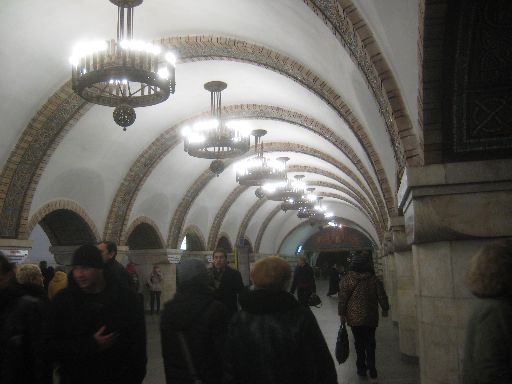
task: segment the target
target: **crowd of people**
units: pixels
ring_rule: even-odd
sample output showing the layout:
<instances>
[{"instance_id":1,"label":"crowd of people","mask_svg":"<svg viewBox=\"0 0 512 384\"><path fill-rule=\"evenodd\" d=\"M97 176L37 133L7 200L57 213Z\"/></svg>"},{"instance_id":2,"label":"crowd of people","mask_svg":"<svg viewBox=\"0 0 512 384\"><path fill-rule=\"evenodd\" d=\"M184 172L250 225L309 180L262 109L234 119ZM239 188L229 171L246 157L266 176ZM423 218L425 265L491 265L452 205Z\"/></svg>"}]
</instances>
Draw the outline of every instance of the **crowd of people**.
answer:
<instances>
[{"instance_id":1,"label":"crowd of people","mask_svg":"<svg viewBox=\"0 0 512 384\"><path fill-rule=\"evenodd\" d=\"M229 267L225 250L216 249L213 255L210 269L203 260L188 258L177 264L177 293L164 306L160 319L161 343L166 383L246 384L267 383L337 383L337 374L333 359L315 317L308 304L309 297L317 291L313 271L305 257L299 257L294 272L285 259L274 255L260 259L251 267L250 285L245 288L239 270ZM69 273L59 266L53 271L44 263L14 265L0 253L0 383L23 383L46 384L57 383L141 384L146 374L146 333L144 311L136 265L129 263L125 268L116 260L117 248L113 241L81 246L74 251ZM510 243L490 244L472 259L468 286L481 302L468 322L464 360L464 384L512 382L511 326L512 322L512 247ZM371 258L367 253L352 255L347 273L337 276L338 289L329 288L328 296L337 293L339 320L351 328L354 339L357 375L377 378L375 332L379 322L379 305L385 318L390 308L382 282L375 274ZM156 264L145 283L150 295L151 314L159 312L164 276Z\"/></svg>"}]
</instances>

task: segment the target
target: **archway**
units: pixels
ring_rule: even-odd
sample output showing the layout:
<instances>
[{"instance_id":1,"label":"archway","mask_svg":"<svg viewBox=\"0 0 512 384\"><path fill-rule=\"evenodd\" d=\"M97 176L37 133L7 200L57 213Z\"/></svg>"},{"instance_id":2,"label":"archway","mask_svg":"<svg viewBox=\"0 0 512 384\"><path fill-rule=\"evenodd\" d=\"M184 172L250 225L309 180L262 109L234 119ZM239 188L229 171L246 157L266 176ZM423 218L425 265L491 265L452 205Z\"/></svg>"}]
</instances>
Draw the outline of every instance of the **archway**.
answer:
<instances>
[{"instance_id":1,"label":"archway","mask_svg":"<svg viewBox=\"0 0 512 384\"><path fill-rule=\"evenodd\" d=\"M160 236L155 228L151 225L147 223L140 223L136 225L129 235L127 240L127 244L130 250L155 249L160 249L164 247Z\"/></svg>"}]
</instances>

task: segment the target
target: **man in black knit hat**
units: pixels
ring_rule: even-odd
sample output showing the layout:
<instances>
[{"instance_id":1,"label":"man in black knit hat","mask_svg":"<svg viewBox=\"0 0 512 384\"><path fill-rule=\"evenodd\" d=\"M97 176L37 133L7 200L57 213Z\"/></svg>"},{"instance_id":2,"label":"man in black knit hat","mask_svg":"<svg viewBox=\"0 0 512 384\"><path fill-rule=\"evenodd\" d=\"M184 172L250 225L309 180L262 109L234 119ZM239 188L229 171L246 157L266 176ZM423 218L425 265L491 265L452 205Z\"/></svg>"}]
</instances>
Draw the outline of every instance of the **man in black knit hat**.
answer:
<instances>
[{"instance_id":1,"label":"man in black knit hat","mask_svg":"<svg viewBox=\"0 0 512 384\"><path fill-rule=\"evenodd\" d=\"M59 364L60 384L104 383L115 384L141 384L146 372L146 338L144 316L135 294L132 290L116 284L114 279L104 265L100 251L93 245L83 245L74 252L72 263L73 284L59 292L52 301L43 339L44 350L49 358Z\"/></svg>"}]
</instances>

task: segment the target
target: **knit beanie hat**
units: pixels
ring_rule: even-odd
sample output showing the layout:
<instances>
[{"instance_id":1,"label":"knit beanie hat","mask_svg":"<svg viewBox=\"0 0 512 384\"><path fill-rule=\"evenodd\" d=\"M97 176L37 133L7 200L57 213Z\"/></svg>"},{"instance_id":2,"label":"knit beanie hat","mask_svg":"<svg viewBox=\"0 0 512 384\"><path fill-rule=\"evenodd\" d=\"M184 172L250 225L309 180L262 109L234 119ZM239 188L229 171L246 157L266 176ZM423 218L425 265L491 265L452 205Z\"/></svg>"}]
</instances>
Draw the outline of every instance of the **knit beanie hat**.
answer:
<instances>
[{"instance_id":1,"label":"knit beanie hat","mask_svg":"<svg viewBox=\"0 0 512 384\"><path fill-rule=\"evenodd\" d=\"M78 247L73 254L72 262L72 266L78 266L89 267L99 269L103 269L103 261L100 250L94 245L88 244Z\"/></svg>"},{"instance_id":2,"label":"knit beanie hat","mask_svg":"<svg viewBox=\"0 0 512 384\"><path fill-rule=\"evenodd\" d=\"M179 284L183 284L191 281L207 283L209 278L207 270L205 263L201 260L192 258L184 260L178 264L177 268Z\"/></svg>"}]
</instances>

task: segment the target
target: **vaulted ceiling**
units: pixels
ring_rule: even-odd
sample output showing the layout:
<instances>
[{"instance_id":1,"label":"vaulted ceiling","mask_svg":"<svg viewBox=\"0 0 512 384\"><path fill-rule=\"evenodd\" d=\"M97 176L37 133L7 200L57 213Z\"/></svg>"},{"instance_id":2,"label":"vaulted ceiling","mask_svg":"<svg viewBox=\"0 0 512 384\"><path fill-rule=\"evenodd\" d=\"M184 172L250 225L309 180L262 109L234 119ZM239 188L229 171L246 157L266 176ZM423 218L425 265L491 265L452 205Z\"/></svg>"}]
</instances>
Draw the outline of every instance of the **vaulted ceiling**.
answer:
<instances>
[{"instance_id":1,"label":"vaulted ceiling","mask_svg":"<svg viewBox=\"0 0 512 384\"><path fill-rule=\"evenodd\" d=\"M228 83L222 99L225 115L246 120L254 128L269 131L263 140L269 157L288 156L291 175L303 173L336 216L367 234L377 244L388 226L389 217L397 214L396 194L398 182L406 166L422 164L421 132L418 126L418 2L409 0L372 1L368 0L255 0L147 0L135 10L135 37L160 43L178 55L176 93L159 105L136 109L137 121L124 132L112 120L112 108L88 104L71 91L68 58L76 41L115 38L116 7L107 0L69 1L19 0L0 4L0 54L2 61L0 96L1 135L0 146L0 237L26 239L35 225L50 209L76 207L95 234L126 243L135 222L151 223L168 248L177 248L188 227L200 232L210 249L223 233L234 243L245 236L262 253L276 252L285 237L300 229L300 221L293 212L279 212L277 202L256 199L254 188L237 186L232 160L218 178L208 171L209 161L192 157L184 152L181 128L189 121L209 111L209 96L202 85L214 79Z\"/></svg>"}]
</instances>

